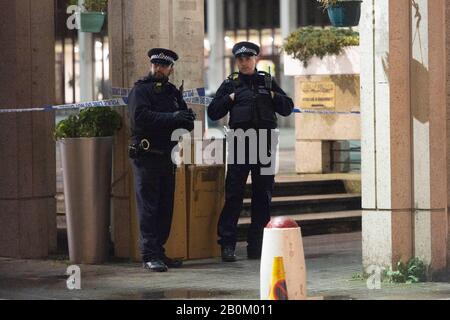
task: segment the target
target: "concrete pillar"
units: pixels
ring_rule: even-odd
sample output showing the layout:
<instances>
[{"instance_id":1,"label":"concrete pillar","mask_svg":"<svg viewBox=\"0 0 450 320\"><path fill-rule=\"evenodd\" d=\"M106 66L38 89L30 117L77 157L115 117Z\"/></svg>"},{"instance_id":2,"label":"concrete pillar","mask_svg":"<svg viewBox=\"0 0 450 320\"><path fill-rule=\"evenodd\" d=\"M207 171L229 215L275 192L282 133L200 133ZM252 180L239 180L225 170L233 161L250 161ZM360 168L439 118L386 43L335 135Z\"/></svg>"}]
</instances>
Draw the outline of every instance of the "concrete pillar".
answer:
<instances>
[{"instance_id":1,"label":"concrete pillar","mask_svg":"<svg viewBox=\"0 0 450 320\"><path fill-rule=\"evenodd\" d=\"M298 20L297 17L297 10L298 0L280 0L280 18L282 39L286 39L290 33L297 29ZM292 97L294 96L295 92L295 87L294 89L295 82L294 77L286 76L283 74L281 74L281 86L286 93ZM285 124L283 125L291 127L294 126L295 120L293 116L288 118L279 118ZM280 55L280 71L284 70L284 66L283 55Z\"/></svg>"},{"instance_id":2,"label":"concrete pillar","mask_svg":"<svg viewBox=\"0 0 450 320\"><path fill-rule=\"evenodd\" d=\"M376 2L364 0L361 28L362 72L361 76L362 96L362 151L363 219L363 262L365 267L376 265L388 267L395 265L400 260L405 261L414 256L420 258L436 272L446 267L448 223L447 209L446 116L445 71L445 1L423 0L380 0Z\"/></svg>"},{"instance_id":3,"label":"concrete pillar","mask_svg":"<svg viewBox=\"0 0 450 320\"><path fill-rule=\"evenodd\" d=\"M225 48L224 39L224 0L208 0L207 6L208 24L208 39L211 47L209 59L208 74L208 90L215 93L218 89L226 76L225 74L224 61Z\"/></svg>"},{"instance_id":4,"label":"concrete pillar","mask_svg":"<svg viewBox=\"0 0 450 320\"><path fill-rule=\"evenodd\" d=\"M448 219L447 214L447 188L446 119L446 73L445 12L446 0L414 0L412 11L412 49L411 72L411 96L414 166L413 170L415 222L415 255L423 260L437 271L446 268Z\"/></svg>"},{"instance_id":5,"label":"concrete pillar","mask_svg":"<svg viewBox=\"0 0 450 320\"><path fill-rule=\"evenodd\" d=\"M450 269L450 212L449 208L450 200L450 163L448 158L447 161L447 204L448 220L447 253L447 268ZM446 90L447 96L447 145L446 143L447 150L450 150L450 70L447 66L447 80L446 82L447 86ZM450 32L446 32L446 36L447 56L445 61L450 61ZM450 30L450 7L448 4L446 7L446 26L447 30Z\"/></svg>"},{"instance_id":6,"label":"concrete pillar","mask_svg":"<svg viewBox=\"0 0 450 320\"><path fill-rule=\"evenodd\" d=\"M281 34L283 39L286 39L290 33L297 29L297 0L280 0L280 12ZM294 81L293 77L289 77L282 75L281 80L282 87L286 92L292 96L294 95ZM279 70L284 70L283 58L281 55L281 69Z\"/></svg>"},{"instance_id":7,"label":"concrete pillar","mask_svg":"<svg viewBox=\"0 0 450 320\"><path fill-rule=\"evenodd\" d=\"M377 0L375 6L373 0L363 0L360 28L361 38L361 101L362 123L362 149L363 245L363 263L365 268L374 265L389 267L394 265L400 260L407 261L413 254L412 211L412 161L410 99L410 18L410 0Z\"/></svg>"},{"instance_id":8,"label":"concrete pillar","mask_svg":"<svg viewBox=\"0 0 450 320\"><path fill-rule=\"evenodd\" d=\"M0 256L19 258L43 258L56 249L56 174L55 145L52 138L52 132L54 128L54 113L50 112L21 113L0 114ZM51 105L54 103L55 62L54 51L54 0L35 1L29 0L20 0L14 1L0 0L0 7L0 86L1 108L22 108Z\"/></svg>"},{"instance_id":9,"label":"concrete pillar","mask_svg":"<svg viewBox=\"0 0 450 320\"><path fill-rule=\"evenodd\" d=\"M78 34L78 38L80 61L80 101L94 101L94 78L93 45L93 34L89 33L81 32L79 29ZM85 0L77 0L80 6L84 4Z\"/></svg>"},{"instance_id":10,"label":"concrete pillar","mask_svg":"<svg viewBox=\"0 0 450 320\"><path fill-rule=\"evenodd\" d=\"M178 87L184 79L185 89L204 87L203 73L204 55L204 0L183 1L165 0L109 0L109 29L110 43L111 77L113 87L132 87L137 80L148 74L151 66L147 54L148 50L153 47L166 47L175 51L180 55L180 59L176 66L176 71L171 81ZM114 230L115 254L119 257L129 257L131 233L130 216L130 201L134 201L134 194L130 196L130 186L132 175L127 154L128 139L130 134L126 109L121 110L125 120L126 125L116 140L114 159L113 212L114 225L119 226ZM195 110L201 120L204 120L204 106L195 106Z\"/></svg>"}]
</instances>

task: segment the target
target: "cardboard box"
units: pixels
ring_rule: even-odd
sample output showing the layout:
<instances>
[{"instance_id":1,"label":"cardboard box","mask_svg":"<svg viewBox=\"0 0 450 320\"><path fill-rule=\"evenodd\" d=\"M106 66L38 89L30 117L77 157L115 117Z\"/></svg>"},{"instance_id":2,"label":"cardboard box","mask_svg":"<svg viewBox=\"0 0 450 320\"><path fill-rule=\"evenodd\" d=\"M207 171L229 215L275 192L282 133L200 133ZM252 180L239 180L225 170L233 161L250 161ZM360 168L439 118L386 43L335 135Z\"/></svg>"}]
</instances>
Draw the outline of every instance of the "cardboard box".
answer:
<instances>
[{"instance_id":1,"label":"cardboard box","mask_svg":"<svg viewBox=\"0 0 450 320\"><path fill-rule=\"evenodd\" d=\"M216 257L220 256L220 248L217 242L217 224L224 204L225 174L225 165L215 165L211 166L188 166L187 172L188 174L187 184L188 206L188 259L200 259Z\"/></svg>"}]
</instances>

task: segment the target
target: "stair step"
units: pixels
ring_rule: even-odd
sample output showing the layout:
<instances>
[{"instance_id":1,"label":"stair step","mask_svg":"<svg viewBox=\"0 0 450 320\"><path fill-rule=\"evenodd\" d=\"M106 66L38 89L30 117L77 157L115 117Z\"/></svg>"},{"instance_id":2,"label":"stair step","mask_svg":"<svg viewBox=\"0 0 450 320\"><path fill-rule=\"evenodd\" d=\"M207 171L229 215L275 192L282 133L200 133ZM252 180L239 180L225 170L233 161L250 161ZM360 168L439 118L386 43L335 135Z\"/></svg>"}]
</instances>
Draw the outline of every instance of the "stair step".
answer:
<instances>
[{"instance_id":1,"label":"stair step","mask_svg":"<svg viewBox=\"0 0 450 320\"><path fill-rule=\"evenodd\" d=\"M312 213L361 210L361 194L331 194L327 195L315 195L288 197L277 197L272 199L271 212L271 216L289 215ZM251 199L245 199L241 216L249 216L251 209Z\"/></svg>"},{"instance_id":2,"label":"stair step","mask_svg":"<svg viewBox=\"0 0 450 320\"><path fill-rule=\"evenodd\" d=\"M345 186L344 182L341 180L319 180L317 181L290 181L276 182L273 194L273 197L298 196L307 195L339 194L347 192ZM245 191L245 198L251 198L252 193L251 188L251 184L247 184Z\"/></svg>"},{"instance_id":3,"label":"stair step","mask_svg":"<svg viewBox=\"0 0 450 320\"><path fill-rule=\"evenodd\" d=\"M297 221L302 230L302 236L307 236L327 234L356 232L361 230L361 220L362 214L361 210L355 210L351 211L328 212L288 215L285 216ZM247 217L239 218L238 229L238 241L246 241L247 232L250 226L251 220Z\"/></svg>"}]
</instances>

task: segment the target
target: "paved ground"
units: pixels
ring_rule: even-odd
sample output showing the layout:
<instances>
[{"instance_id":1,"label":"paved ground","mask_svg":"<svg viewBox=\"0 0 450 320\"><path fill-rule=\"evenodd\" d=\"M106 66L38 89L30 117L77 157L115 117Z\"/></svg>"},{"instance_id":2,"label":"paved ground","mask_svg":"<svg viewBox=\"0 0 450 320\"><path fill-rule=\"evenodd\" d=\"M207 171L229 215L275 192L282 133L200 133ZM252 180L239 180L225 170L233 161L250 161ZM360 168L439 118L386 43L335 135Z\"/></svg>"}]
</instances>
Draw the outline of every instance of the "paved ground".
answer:
<instances>
[{"instance_id":1,"label":"paved ground","mask_svg":"<svg viewBox=\"0 0 450 320\"><path fill-rule=\"evenodd\" d=\"M241 258L236 264L223 264L217 259L187 262L184 268L164 274L148 273L141 269L139 264L123 262L114 262L101 266L81 266L82 274L82 291L70 291L66 289L66 278L65 273L68 263L62 260L36 261L27 261L7 259L0 259L0 299L122 299L126 300L143 299L215 299L235 300L259 298L259 262ZM361 273L361 233L308 237L304 239L308 278L308 296L316 299L450 299L450 283L438 282L415 285L399 285L383 284L381 290L369 291L365 282L360 280L351 280L353 276ZM240 244L238 251L243 258L245 251L244 244Z\"/></svg>"}]
</instances>

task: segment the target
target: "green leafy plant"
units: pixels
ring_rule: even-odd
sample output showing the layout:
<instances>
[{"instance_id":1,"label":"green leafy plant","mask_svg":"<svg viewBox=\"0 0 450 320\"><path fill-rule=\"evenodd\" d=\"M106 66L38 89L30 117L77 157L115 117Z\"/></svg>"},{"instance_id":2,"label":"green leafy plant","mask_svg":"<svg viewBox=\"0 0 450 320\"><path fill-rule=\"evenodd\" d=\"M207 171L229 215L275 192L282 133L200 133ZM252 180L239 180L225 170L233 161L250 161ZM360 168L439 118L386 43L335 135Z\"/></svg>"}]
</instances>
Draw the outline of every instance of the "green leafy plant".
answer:
<instances>
[{"instance_id":1,"label":"green leafy plant","mask_svg":"<svg viewBox=\"0 0 450 320\"><path fill-rule=\"evenodd\" d=\"M343 2L356 1L354 0L317 0L317 2L319 2L324 9L326 9L331 6L333 6L339 3L339 2Z\"/></svg>"},{"instance_id":2,"label":"green leafy plant","mask_svg":"<svg viewBox=\"0 0 450 320\"><path fill-rule=\"evenodd\" d=\"M305 69L308 65L308 61L315 55L322 59L325 55L338 55L342 53L343 48L350 46L359 46L359 33L350 29L326 28L303 27L291 33L285 41L283 49L286 53L303 62Z\"/></svg>"},{"instance_id":3,"label":"green leafy plant","mask_svg":"<svg viewBox=\"0 0 450 320\"><path fill-rule=\"evenodd\" d=\"M366 279L367 278L366 275L365 275L361 273L356 273L352 275L352 281L362 281Z\"/></svg>"},{"instance_id":4,"label":"green leafy plant","mask_svg":"<svg viewBox=\"0 0 450 320\"><path fill-rule=\"evenodd\" d=\"M321 5L323 7L326 9L327 8L330 6L334 5L339 1L337 0L317 0Z\"/></svg>"},{"instance_id":5,"label":"green leafy plant","mask_svg":"<svg viewBox=\"0 0 450 320\"><path fill-rule=\"evenodd\" d=\"M108 107L92 107L90 108L82 109L78 115L72 115L57 124L54 134L55 139L76 138L103 137L113 136L115 132L121 129L122 125L122 119L120 114Z\"/></svg>"},{"instance_id":6,"label":"green leafy plant","mask_svg":"<svg viewBox=\"0 0 450 320\"><path fill-rule=\"evenodd\" d=\"M87 12L107 12L108 4L108 0L85 0L84 5L83 5ZM70 0L70 5L78 5L78 0Z\"/></svg>"},{"instance_id":7,"label":"green leafy plant","mask_svg":"<svg viewBox=\"0 0 450 320\"><path fill-rule=\"evenodd\" d=\"M408 263L398 262L396 270L391 270L387 271L386 276L389 282L394 283L418 283L425 282L427 278L427 267L424 262L417 258L414 258L408 261Z\"/></svg>"}]
</instances>

